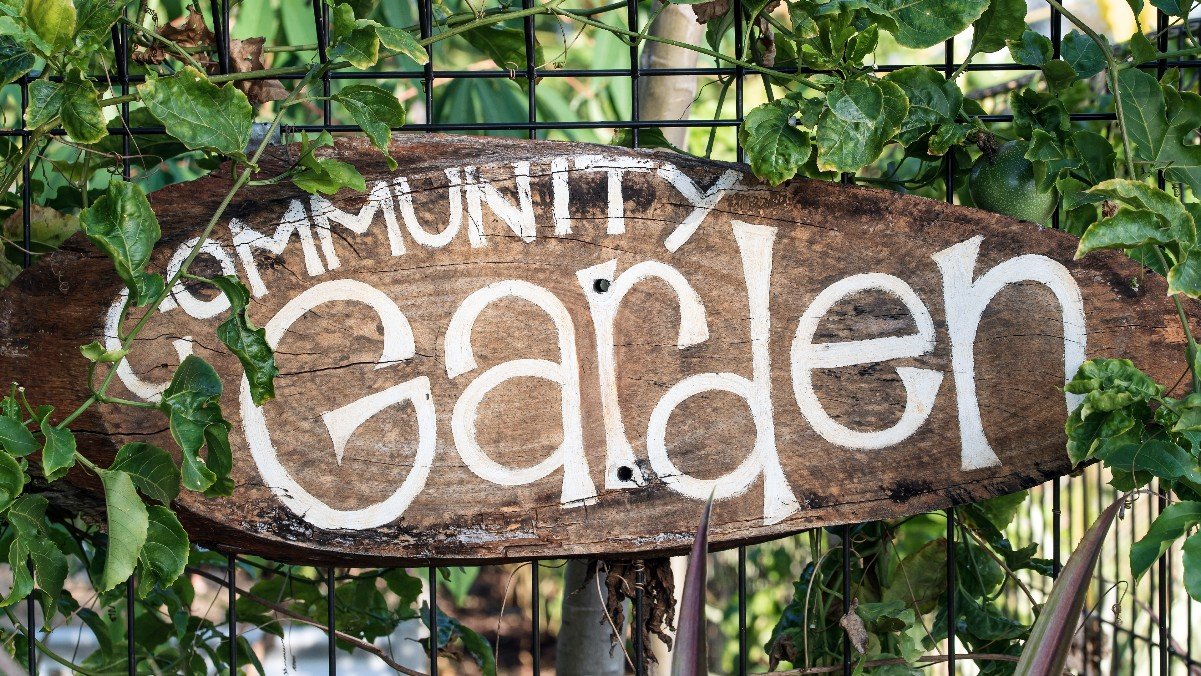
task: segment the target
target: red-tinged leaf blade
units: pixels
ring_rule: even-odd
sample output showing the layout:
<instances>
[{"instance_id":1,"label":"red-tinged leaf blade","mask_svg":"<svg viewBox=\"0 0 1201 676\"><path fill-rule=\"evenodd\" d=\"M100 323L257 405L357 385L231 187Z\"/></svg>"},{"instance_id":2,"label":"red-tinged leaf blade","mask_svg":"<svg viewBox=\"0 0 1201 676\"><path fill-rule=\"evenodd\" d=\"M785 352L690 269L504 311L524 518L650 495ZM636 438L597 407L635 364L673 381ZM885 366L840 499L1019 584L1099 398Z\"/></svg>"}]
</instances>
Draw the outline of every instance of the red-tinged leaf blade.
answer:
<instances>
[{"instance_id":1,"label":"red-tinged leaf blade","mask_svg":"<svg viewBox=\"0 0 1201 676\"><path fill-rule=\"evenodd\" d=\"M677 625L671 672L672 676L703 676L708 673L706 652L705 607L707 571L708 530L713 501L711 496L704 509L692 549L686 574Z\"/></svg>"},{"instance_id":2,"label":"red-tinged leaf blade","mask_svg":"<svg viewBox=\"0 0 1201 676\"><path fill-rule=\"evenodd\" d=\"M1074 634L1079 623L1093 571L1107 535L1126 498L1123 496L1106 509L1095 521L1065 565L1032 629L1015 671L1015 676L1057 676L1063 672Z\"/></svg>"}]
</instances>

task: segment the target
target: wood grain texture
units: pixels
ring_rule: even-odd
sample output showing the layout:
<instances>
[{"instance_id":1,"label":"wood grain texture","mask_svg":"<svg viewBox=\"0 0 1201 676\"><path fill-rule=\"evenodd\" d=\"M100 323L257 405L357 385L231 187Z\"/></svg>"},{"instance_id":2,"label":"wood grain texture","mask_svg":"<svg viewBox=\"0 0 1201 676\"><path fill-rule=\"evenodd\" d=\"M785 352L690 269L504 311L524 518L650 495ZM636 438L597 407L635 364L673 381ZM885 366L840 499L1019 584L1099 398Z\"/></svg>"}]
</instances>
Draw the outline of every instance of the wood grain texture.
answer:
<instances>
[{"instance_id":1,"label":"wood grain texture","mask_svg":"<svg viewBox=\"0 0 1201 676\"><path fill-rule=\"evenodd\" d=\"M408 135L394 138L395 173L364 144L339 140L337 155L361 168L370 189L379 182L396 211L393 236L382 209L363 233L313 217L322 204L285 185L247 188L240 193L213 236L238 276L249 279L229 222L270 236L291 207L313 229L311 252L293 234L278 254L242 237L261 282L249 314L262 327L301 294L324 283L367 285L396 305L412 328L413 356L379 363L388 328L362 294L322 304L296 317L278 343L278 397L260 410L282 467L314 499L339 510L361 510L388 498L421 462L415 402L395 400L352 430L339 462L323 414L404 383L427 377L437 425L429 476L398 519L363 530L318 527L273 492L248 448L239 398L240 366L213 335L224 314L198 319L179 306L153 317L129 356L130 371L146 385L166 383L185 348L214 364L227 384L222 406L233 425L235 494L210 500L185 492L175 504L188 531L199 543L286 560L338 564L461 562L600 554L682 553L691 542L705 500L680 494L677 477L659 476L648 455L647 436L655 406L683 379L709 372L752 379L755 350L771 360L757 405L732 392L710 391L686 398L667 419L666 450L673 465L697 483L727 476L756 456L756 417L775 426L768 440L796 505L766 517L764 472L754 471L744 492L716 502L710 534L715 548L763 540L815 526L897 517L1013 492L1061 475L1070 469L1064 449L1065 328L1061 304L1046 283L1006 284L985 307L974 342L975 379L983 432L999 464L964 471L956 384L944 284L935 255L981 236L973 278L1019 256L1036 255L1065 265L1084 299L1088 356L1129 357L1156 378L1172 384L1184 372L1183 343L1163 281L1119 254L1101 253L1073 262L1074 237L989 213L884 191L803 180L768 189L741 168L670 153L548 142ZM476 368L449 377L446 332L453 316L473 293L508 279L539 286L566 309L579 384L580 439L594 498L563 506L565 470L517 485L498 485L473 470L451 432L456 403L481 374L512 359L562 361L563 324L526 298L504 297L482 308L469 336ZM883 431L901 422L908 391L897 367L940 376L936 399L915 431L887 448L852 448L821 436L799 408L791 365L799 320L823 291L852 275L892 275L910 287L932 318L933 348L917 356L812 371L813 394L831 421L857 432ZM26 387L31 401L69 410L87 397L80 345L105 336L105 318L122 287L109 262L78 235L19 277L0 297L0 371ZM658 261L681 275L703 303L706 337L680 348L681 300L662 278L640 281L622 298L613 326L614 388L635 467L645 486L606 487L606 434L595 320L580 271L613 261L618 275L638 264ZM544 378L524 377L502 382L479 403L474 436L488 459L505 468L529 468L544 462L573 432L564 425L563 386ZM482 200L483 246L470 244L471 187L460 186L461 229L441 248L419 243L404 220L395 178L405 176L427 243L452 220L453 176L472 182L470 168L519 208L514 166L528 161L536 237L526 242ZM840 299L818 321L813 343L916 336L921 320L895 295L871 289ZM227 171L151 195L164 232L152 269L163 271L175 251L197 236L229 185ZM123 442L137 439L174 449L164 418L155 412L101 405L74 424L84 453L105 464ZM676 251L664 245L695 208L670 181L671 166L703 192L733 168L744 189L727 193ZM769 244L768 324L752 328L753 302L747 279L755 236ZM611 165L644 163L621 178L624 234L612 234ZM554 219L555 166L569 186L568 221ZM211 289L188 283L186 308L220 307ZM332 205L355 216L368 197L342 191ZM98 488L95 478L77 469L69 478L84 492ZM219 260L205 253L196 261L198 273L219 273ZM296 148L280 148L265 171L279 171ZM600 169L576 169L579 156L605 157ZM124 377L114 380L113 395L136 398Z\"/></svg>"}]
</instances>

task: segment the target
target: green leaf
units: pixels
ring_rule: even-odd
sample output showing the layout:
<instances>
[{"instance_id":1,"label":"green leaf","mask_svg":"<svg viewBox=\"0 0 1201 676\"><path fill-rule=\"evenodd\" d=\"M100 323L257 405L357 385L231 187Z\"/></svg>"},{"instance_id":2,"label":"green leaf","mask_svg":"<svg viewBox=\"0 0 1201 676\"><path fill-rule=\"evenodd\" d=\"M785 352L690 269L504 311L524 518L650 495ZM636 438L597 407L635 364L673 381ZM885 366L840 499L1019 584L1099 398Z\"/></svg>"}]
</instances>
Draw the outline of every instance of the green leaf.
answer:
<instances>
[{"instance_id":1,"label":"green leaf","mask_svg":"<svg viewBox=\"0 0 1201 676\"><path fill-rule=\"evenodd\" d=\"M1025 30L1018 39L1007 41L1011 58L1018 64L1038 67L1042 67L1052 59L1053 49L1051 41L1045 36L1031 30Z\"/></svg>"},{"instance_id":2,"label":"green leaf","mask_svg":"<svg viewBox=\"0 0 1201 676\"><path fill-rule=\"evenodd\" d=\"M447 616L438 608L436 615L436 631L438 651L441 652L457 639L459 640L485 676L496 676L496 665L492 647L484 637L477 632L461 623L457 619ZM421 616L425 625L429 624L430 611L427 603L423 602Z\"/></svg>"},{"instance_id":3,"label":"green leaf","mask_svg":"<svg viewBox=\"0 0 1201 676\"><path fill-rule=\"evenodd\" d=\"M1164 168L1166 180L1186 183L1197 193L1201 193L1201 146L1193 145L1190 140L1201 123L1201 95L1189 92L1179 92L1172 87L1160 84L1153 76L1136 68L1126 68L1117 73L1118 93L1124 108L1129 136L1135 147L1136 160L1148 163L1154 168Z\"/></svg>"},{"instance_id":4,"label":"green leaf","mask_svg":"<svg viewBox=\"0 0 1201 676\"><path fill-rule=\"evenodd\" d=\"M1182 293L1194 298L1201 298L1201 248L1192 245L1184 250L1184 258L1171 267L1167 275L1169 294Z\"/></svg>"},{"instance_id":5,"label":"green leaf","mask_svg":"<svg viewBox=\"0 0 1201 676\"><path fill-rule=\"evenodd\" d=\"M111 258L118 274L131 290L131 298L137 305L144 305L162 290L162 279L157 275L149 275L145 272L155 246L161 235L159 223L142 189L134 183L118 180L109 183L107 193L80 214L80 223L85 235Z\"/></svg>"},{"instance_id":6,"label":"green leaf","mask_svg":"<svg viewBox=\"0 0 1201 676\"><path fill-rule=\"evenodd\" d=\"M375 28L377 24L373 21L356 19L352 7L348 4L340 4L334 7L332 15L332 35L330 57L334 59L343 59L358 68L367 68L375 64L379 57L379 39Z\"/></svg>"},{"instance_id":7,"label":"green leaf","mask_svg":"<svg viewBox=\"0 0 1201 676\"><path fill-rule=\"evenodd\" d=\"M40 447L32 434L23 422L7 416L0 416L0 445L10 454L17 457L23 457L37 451Z\"/></svg>"},{"instance_id":8,"label":"green leaf","mask_svg":"<svg viewBox=\"0 0 1201 676\"><path fill-rule=\"evenodd\" d=\"M147 81L136 88L141 99L153 115L162 122L168 134L192 149L203 149L229 156L242 156L249 142L253 119L253 110L245 94L229 83L220 87L211 82L202 72L190 67L184 67L174 75L167 77L148 76Z\"/></svg>"},{"instance_id":9,"label":"green leaf","mask_svg":"<svg viewBox=\"0 0 1201 676\"><path fill-rule=\"evenodd\" d=\"M35 56L9 35L0 36L0 86L6 85L16 80L30 71L35 63Z\"/></svg>"},{"instance_id":10,"label":"green leaf","mask_svg":"<svg viewBox=\"0 0 1201 676\"><path fill-rule=\"evenodd\" d=\"M149 520L147 508L138 495L130 475L126 472L110 470L98 470L104 489L107 508L107 521L108 543L104 567L98 591L108 591L129 578L133 573L147 539Z\"/></svg>"},{"instance_id":11,"label":"green leaf","mask_svg":"<svg viewBox=\"0 0 1201 676\"><path fill-rule=\"evenodd\" d=\"M1006 529L1021 510L1029 496L1029 492L1024 490L994 498L978 503L979 511L982 517L986 519L999 531Z\"/></svg>"},{"instance_id":12,"label":"green leaf","mask_svg":"<svg viewBox=\"0 0 1201 676\"><path fill-rule=\"evenodd\" d=\"M211 280L229 299L231 306L229 318L217 327L217 336L239 359L244 369L254 404L260 406L275 397L274 379L278 374L274 353L267 341L264 328L255 328L248 315L249 291L237 276L217 276Z\"/></svg>"},{"instance_id":13,"label":"green leaf","mask_svg":"<svg viewBox=\"0 0 1201 676\"><path fill-rule=\"evenodd\" d=\"M27 127L36 128L46 126L59 116L65 96L64 86L60 83L38 78L29 84L29 105L25 113L25 119Z\"/></svg>"},{"instance_id":14,"label":"green leaf","mask_svg":"<svg viewBox=\"0 0 1201 676\"><path fill-rule=\"evenodd\" d=\"M863 4L867 9L896 39L903 46L920 49L935 45L962 32L982 15L989 4L989 0L865 0Z\"/></svg>"},{"instance_id":15,"label":"green leaf","mask_svg":"<svg viewBox=\"0 0 1201 676\"><path fill-rule=\"evenodd\" d=\"M1079 31L1073 30L1063 39L1061 49L1063 58L1072 68L1079 77L1088 78L1100 73L1106 66L1105 56L1101 48L1090 38Z\"/></svg>"},{"instance_id":16,"label":"green leaf","mask_svg":"<svg viewBox=\"0 0 1201 676\"><path fill-rule=\"evenodd\" d=\"M29 26L46 44L54 52L65 50L72 44L76 25L76 10L71 0L25 0L21 15ZM58 56L52 53L44 56Z\"/></svg>"},{"instance_id":17,"label":"green leaf","mask_svg":"<svg viewBox=\"0 0 1201 676\"><path fill-rule=\"evenodd\" d=\"M68 135L74 141L86 144L95 143L108 134L97 91L90 80L85 79L78 70L72 69L66 75L62 84L63 97L60 112L62 124Z\"/></svg>"},{"instance_id":18,"label":"green leaf","mask_svg":"<svg viewBox=\"0 0 1201 676\"><path fill-rule=\"evenodd\" d=\"M1141 64L1157 60L1159 52L1146 35L1140 31L1136 31L1131 37L1127 44L1132 56L1132 62L1135 64Z\"/></svg>"},{"instance_id":19,"label":"green leaf","mask_svg":"<svg viewBox=\"0 0 1201 676\"><path fill-rule=\"evenodd\" d=\"M391 137L391 129L400 127L406 122L406 109L393 94L378 87L367 85L353 85L344 88L332 98L343 105L359 126L363 129L374 146L387 155Z\"/></svg>"},{"instance_id":20,"label":"green leaf","mask_svg":"<svg viewBox=\"0 0 1201 676\"><path fill-rule=\"evenodd\" d=\"M212 366L196 355L189 355L178 367L168 388L164 391L160 407L168 416L172 436L181 449L183 460L182 478L185 487L208 494L224 493L232 487L228 482L229 463L226 458L229 452L227 436L230 424L223 418L220 406L220 397L223 388L218 375ZM199 456L199 450L207 445L209 449L209 463Z\"/></svg>"},{"instance_id":21,"label":"green leaf","mask_svg":"<svg viewBox=\"0 0 1201 676\"><path fill-rule=\"evenodd\" d=\"M1076 255L1077 260L1092 251L1100 249L1125 249L1150 244L1161 244L1174 241L1174 236L1167 221L1159 214L1143 209L1121 208L1112 216L1104 218L1088 227L1080 239Z\"/></svg>"},{"instance_id":22,"label":"green leaf","mask_svg":"<svg viewBox=\"0 0 1201 676\"><path fill-rule=\"evenodd\" d=\"M47 481L54 481L66 475L67 471L75 464L76 441L71 429L60 429L53 425L47 416L41 423L41 431L44 437L44 445L42 449L42 459L43 471Z\"/></svg>"},{"instance_id":23,"label":"green leaf","mask_svg":"<svg viewBox=\"0 0 1201 676\"><path fill-rule=\"evenodd\" d=\"M126 355L129 350L123 349L118 349L110 350L98 341L93 342L80 347L81 354L87 359L92 362L105 363L113 363L118 361Z\"/></svg>"},{"instance_id":24,"label":"green leaf","mask_svg":"<svg viewBox=\"0 0 1201 676\"><path fill-rule=\"evenodd\" d=\"M1192 0L1151 0L1151 4L1170 16L1187 19L1188 12L1193 8L1193 4Z\"/></svg>"},{"instance_id":25,"label":"green leaf","mask_svg":"<svg viewBox=\"0 0 1201 676\"><path fill-rule=\"evenodd\" d=\"M1195 600L1201 600L1201 533L1195 533L1184 540L1182 548L1183 560L1183 580L1187 593Z\"/></svg>"},{"instance_id":26,"label":"green leaf","mask_svg":"<svg viewBox=\"0 0 1201 676\"><path fill-rule=\"evenodd\" d=\"M1133 544L1130 549L1130 563L1132 576L1137 580L1145 573L1156 560L1166 552L1173 542L1185 534L1188 529L1201 524L1201 502L1178 502L1166 506L1152 524L1144 537Z\"/></svg>"},{"instance_id":27,"label":"green leaf","mask_svg":"<svg viewBox=\"0 0 1201 676\"><path fill-rule=\"evenodd\" d=\"M1061 92L1079 79L1076 72L1069 64L1062 60L1056 59L1047 62L1042 68L1044 76L1048 84L1048 88L1053 92Z\"/></svg>"},{"instance_id":28,"label":"green leaf","mask_svg":"<svg viewBox=\"0 0 1201 676\"><path fill-rule=\"evenodd\" d=\"M1198 471L1195 460L1184 450L1171 441L1165 433L1161 432L1150 438L1142 440L1138 443L1128 443L1113 445L1096 454L1109 467L1134 474L1147 473L1166 480L1175 480L1183 477L1195 482L1201 482L1201 475Z\"/></svg>"},{"instance_id":29,"label":"green leaf","mask_svg":"<svg viewBox=\"0 0 1201 676\"><path fill-rule=\"evenodd\" d=\"M827 92L827 105L818 122L816 133L818 152L817 164L819 169L846 172L853 172L877 159L888 141L896 134L908 112L908 103L904 93L894 82L869 77L861 77L838 84Z\"/></svg>"},{"instance_id":30,"label":"green leaf","mask_svg":"<svg viewBox=\"0 0 1201 676\"><path fill-rule=\"evenodd\" d=\"M1066 392L1086 395L1085 401L1081 406L1082 418L1088 418L1093 411L1111 411L1127 406L1136 401L1147 402L1154 401L1163 395L1163 387L1136 367L1128 359L1091 359L1084 362L1065 387ZM1113 398L1097 397L1090 399L1094 395L1108 395Z\"/></svg>"},{"instance_id":31,"label":"green leaf","mask_svg":"<svg viewBox=\"0 0 1201 676\"><path fill-rule=\"evenodd\" d=\"M77 47L84 49L106 47L111 48L111 28L121 15L122 10L126 3L120 0L77 0L76 4L77 14L75 40Z\"/></svg>"},{"instance_id":32,"label":"green leaf","mask_svg":"<svg viewBox=\"0 0 1201 676\"><path fill-rule=\"evenodd\" d=\"M313 152L319 147L332 145L332 136L327 132L322 132L312 144L307 135L302 136L300 157L298 163L300 169L292 178L293 183L310 194L324 193L332 195L344 188L349 188L357 192L362 192L366 190L365 180L354 166L342 161L329 158L317 158Z\"/></svg>"},{"instance_id":33,"label":"green leaf","mask_svg":"<svg viewBox=\"0 0 1201 676\"><path fill-rule=\"evenodd\" d=\"M418 65L425 65L428 61L428 55L425 49L410 33L405 30L376 24L376 32L381 46L388 50L407 57L412 60Z\"/></svg>"},{"instance_id":34,"label":"green leaf","mask_svg":"<svg viewBox=\"0 0 1201 676\"><path fill-rule=\"evenodd\" d=\"M176 515L166 507L152 505L147 508L148 525L146 539L139 556L139 594L144 598L156 587L166 587L176 580L184 571L188 560L189 540Z\"/></svg>"},{"instance_id":35,"label":"green leaf","mask_svg":"<svg viewBox=\"0 0 1201 676\"><path fill-rule=\"evenodd\" d=\"M647 149L660 148L677 152L684 152L669 142L661 128L646 127L638 130L638 138L637 147ZM609 145L631 148L635 147L633 129L617 129Z\"/></svg>"},{"instance_id":36,"label":"green leaf","mask_svg":"<svg viewBox=\"0 0 1201 676\"><path fill-rule=\"evenodd\" d=\"M947 553L946 540L939 538L927 542L920 548L899 562L891 584L882 594L881 601L900 600L922 614L930 612L936 607L941 596L947 580Z\"/></svg>"},{"instance_id":37,"label":"green leaf","mask_svg":"<svg viewBox=\"0 0 1201 676\"><path fill-rule=\"evenodd\" d=\"M973 25L973 38L970 54L995 52L1005 47L1008 40L1019 39L1026 28L1025 18L1027 11L1026 0L991 0L988 7Z\"/></svg>"},{"instance_id":38,"label":"green leaf","mask_svg":"<svg viewBox=\"0 0 1201 676\"><path fill-rule=\"evenodd\" d=\"M899 86L909 103L908 112L896 136L901 143L907 146L945 124L953 124L962 108L963 93L955 83L933 69L925 66L911 66L889 74L883 79Z\"/></svg>"},{"instance_id":39,"label":"green leaf","mask_svg":"<svg viewBox=\"0 0 1201 676\"><path fill-rule=\"evenodd\" d=\"M121 447L109 469L126 473L130 476L136 487L145 495L164 504L168 504L177 497L180 491L180 472L170 454L165 450L151 444L139 442L131 442Z\"/></svg>"},{"instance_id":40,"label":"green leaf","mask_svg":"<svg viewBox=\"0 0 1201 676\"><path fill-rule=\"evenodd\" d=\"M25 482L25 474L20 465L12 456L6 453L0 453L0 512L7 510L17 499L22 493Z\"/></svg>"},{"instance_id":41,"label":"green leaf","mask_svg":"<svg viewBox=\"0 0 1201 676\"><path fill-rule=\"evenodd\" d=\"M793 125L792 120L798 111L798 104L788 97L758 106L747 115L739 133L750 165L755 175L774 186L794 177L809 158L812 150L809 133Z\"/></svg>"},{"instance_id":42,"label":"green leaf","mask_svg":"<svg viewBox=\"0 0 1201 676\"><path fill-rule=\"evenodd\" d=\"M500 68L506 70L524 70L526 61L524 30L494 25L490 25L467 31L461 35L470 45L483 52ZM535 53L535 63L542 63L541 53Z\"/></svg>"}]
</instances>

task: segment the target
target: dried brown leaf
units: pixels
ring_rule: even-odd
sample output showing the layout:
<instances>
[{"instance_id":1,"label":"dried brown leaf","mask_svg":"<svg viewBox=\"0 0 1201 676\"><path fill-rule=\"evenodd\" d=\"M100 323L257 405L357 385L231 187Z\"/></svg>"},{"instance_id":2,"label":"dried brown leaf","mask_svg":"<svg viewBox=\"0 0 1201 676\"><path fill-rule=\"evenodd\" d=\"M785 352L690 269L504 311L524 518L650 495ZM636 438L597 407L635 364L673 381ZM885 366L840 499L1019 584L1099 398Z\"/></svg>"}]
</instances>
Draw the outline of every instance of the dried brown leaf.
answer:
<instances>
[{"instance_id":1,"label":"dried brown leaf","mask_svg":"<svg viewBox=\"0 0 1201 676\"><path fill-rule=\"evenodd\" d=\"M867 648L868 634L862 619L857 615L858 603L858 599L853 599L850 606L849 610L839 621L840 626L844 629L852 645L858 653L864 654Z\"/></svg>"},{"instance_id":2,"label":"dried brown leaf","mask_svg":"<svg viewBox=\"0 0 1201 676\"><path fill-rule=\"evenodd\" d=\"M183 48L211 46L214 40L214 36L205 23L202 15L190 9L187 17L167 24L157 31L159 35ZM160 64L172 54L166 46L158 41L150 45L136 49L132 56L134 62L146 64ZM203 53L197 53L193 58L202 63L207 63L210 59Z\"/></svg>"},{"instance_id":3,"label":"dried brown leaf","mask_svg":"<svg viewBox=\"0 0 1201 676\"><path fill-rule=\"evenodd\" d=\"M243 40L230 40L230 69L236 73L243 73L266 69L262 59L263 47L266 40L262 36ZM235 82L235 86L246 94L251 103L255 105L267 102L286 99L289 93L277 79L265 79L263 80L249 80ZM211 73L215 69L210 65L209 69Z\"/></svg>"},{"instance_id":4,"label":"dried brown leaf","mask_svg":"<svg viewBox=\"0 0 1201 676\"><path fill-rule=\"evenodd\" d=\"M713 19L725 15L730 9L731 4L729 0L710 0L710 1L692 5L696 16L696 21L700 24L704 24Z\"/></svg>"}]
</instances>

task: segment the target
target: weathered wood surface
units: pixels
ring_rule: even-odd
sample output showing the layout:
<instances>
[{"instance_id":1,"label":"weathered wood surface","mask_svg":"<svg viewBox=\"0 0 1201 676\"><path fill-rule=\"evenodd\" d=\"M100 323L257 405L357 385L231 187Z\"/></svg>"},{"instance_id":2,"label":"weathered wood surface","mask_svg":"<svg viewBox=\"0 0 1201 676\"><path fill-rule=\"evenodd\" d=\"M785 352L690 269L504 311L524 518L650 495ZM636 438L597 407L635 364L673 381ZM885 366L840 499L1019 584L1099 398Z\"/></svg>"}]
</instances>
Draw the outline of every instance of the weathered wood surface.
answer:
<instances>
[{"instance_id":1,"label":"weathered wood surface","mask_svg":"<svg viewBox=\"0 0 1201 676\"><path fill-rule=\"evenodd\" d=\"M233 423L235 495L211 501L186 492L176 504L191 535L203 543L295 561L357 563L488 560L686 550L708 492L717 489L711 541L719 547L765 539L819 525L896 517L1011 492L1066 473L1062 383L1081 357L1086 328L1088 356L1128 356L1161 380L1173 383L1184 370L1180 334L1162 282L1119 254L1098 254L1073 263L1074 238L988 213L894 193L802 180L769 190L738 167L673 154L571 144L437 136L397 136L394 173L368 148L343 140L338 153L362 169L380 210L349 229L369 196L341 193L326 203L284 186L247 188L233 203L197 269L237 273L255 292L250 316L278 337L278 398L256 411L239 403L240 367L214 337L223 303L210 289L192 285L148 325L111 393L131 398L152 397L188 350L212 362L225 377L225 413ZM100 337L122 286L106 260L78 235L19 278L0 298L0 373L27 386L31 400L68 410L86 397L79 345ZM229 186L226 173L152 195L165 232L154 267L160 271L200 230ZM104 463L130 438L173 447L163 418L151 410L97 407L75 424L85 453ZM523 215L519 174L529 167L529 211ZM732 189L696 210L711 187L722 180ZM70 480L94 489L94 478L76 470ZM867 340L841 349L814 345ZM485 236L472 240L476 218Z\"/></svg>"}]
</instances>

